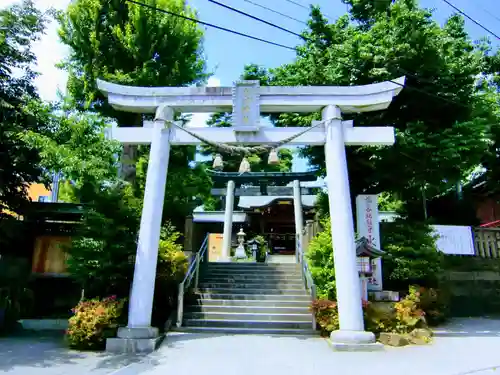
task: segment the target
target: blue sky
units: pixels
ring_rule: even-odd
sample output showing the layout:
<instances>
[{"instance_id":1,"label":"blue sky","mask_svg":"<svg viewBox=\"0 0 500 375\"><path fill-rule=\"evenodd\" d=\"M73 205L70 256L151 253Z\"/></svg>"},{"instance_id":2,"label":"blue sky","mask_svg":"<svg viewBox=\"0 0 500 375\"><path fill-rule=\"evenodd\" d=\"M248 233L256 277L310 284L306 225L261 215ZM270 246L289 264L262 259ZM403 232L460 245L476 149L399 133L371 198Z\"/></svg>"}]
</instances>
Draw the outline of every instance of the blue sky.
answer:
<instances>
[{"instance_id":1,"label":"blue sky","mask_svg":"<svg viewBox=\"0 0 500 375\"><path fill-rule=\"evenodd\" d=\"M293 51L251 40L210 28L205 28L204 52L207 58L208 70L214 74L208 85L217 86L231 86L241 73L245 64L254 63L267 67L275 67L293 61L295 55ZM230 11L206 0L188 0L189 4L196 9L201 20L290 46L295 46L300 42L299 38ZM56 31L57 24L53 23L49 27L45 36L33 47L38 59L38 71L42 74L37 79L37 86L43 99L54 100L58 89L65 90L66 75L53 66L67 54L66 48L59 43ZM498 0L449 0L455 5L496 33L500 33L500 12ZM260 8L244 0L218 0L221 2L254 15L298 33L303 29L305 25ZM249 0L306 22L308 18L308 10L287 0ZM443 0L421 0L422 6L434 9L434 18L442 24L454 11ZM346 5L339 0L316 0L312 4L318 4L326 15L333 20L346 12ZM34 0L36 5L43 10L49 7L64 9L71 0ZM466 20L467 29L472 38L477 39L487 35L485 31L470 21ZM194 126L203 126L208 116L197 113L192 120ZM294 163L294 170L304 170L306 166L305 161L297 159ZM16 2L16 0L1 0L1 4L6 6ZM306 0L292 0L307 7L310 2Z\"/></svg>"},{"instance_id":2,"label":"blue sky","mask_svg":"<svg viewBox=\"0 0 500 375\"><path fill-rule=\"evenodd\" d=\"M239 36L208 28L205 32L205 52L207 56L209 69L215 72L215 76L220 79L222 85L229 85L241 74L244 64L255 63L268 67L275 67L293 60L295 56L294 52L256 41L247 40ZM299 38L253 20L223 8L206 0L189 0L190 4L198 11L200 19L212 23L287 45L294 46L300 42ZM498 0L451 0L455 5L492 30L500 34L500 12ZM257 7L243 0L219 0L233 7L247 12L298 33L303 29L304 25ZM304 21L308 20L308 11L285 0L251 0L258 3ZM435 8L435 17L438 22L442 23L453 13L453 9L441 0L421 0L422 7ZM339 0L316 0L312 4L319 4L324 13L335 19L346 12L346 5ZM486 35L485 31L470 21L466 21L468 30L473 38L479 38ZM293 0L307 6L308 0ZM491 15L496 12L497 20Z\"/></svg>"}]
</instances>

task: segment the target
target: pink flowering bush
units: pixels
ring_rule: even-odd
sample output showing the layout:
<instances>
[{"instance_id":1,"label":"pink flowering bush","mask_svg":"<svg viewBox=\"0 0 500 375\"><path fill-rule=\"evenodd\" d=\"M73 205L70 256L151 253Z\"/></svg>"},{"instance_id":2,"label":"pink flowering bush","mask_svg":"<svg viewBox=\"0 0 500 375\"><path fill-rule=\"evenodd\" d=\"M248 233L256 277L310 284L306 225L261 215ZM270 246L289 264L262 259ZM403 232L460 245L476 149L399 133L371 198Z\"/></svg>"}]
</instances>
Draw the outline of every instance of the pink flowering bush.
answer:
<instances>
[{"instance_id":1,"label":"pink flowering bush","mask_svg":"<svg viewBox=\"0 0 500 375\"><path fill-rule=\"evenodd\" d=\"M69 319L69 325L66 332L66 336L68 343L71 348L83 350L101 350L105 348L105 343L107 338L116 336L117 330L121 322L125 300L118 300L115 295L102 299L94 299L82 301L72 310L74 315Z\"/></svg>"}]
</instances>

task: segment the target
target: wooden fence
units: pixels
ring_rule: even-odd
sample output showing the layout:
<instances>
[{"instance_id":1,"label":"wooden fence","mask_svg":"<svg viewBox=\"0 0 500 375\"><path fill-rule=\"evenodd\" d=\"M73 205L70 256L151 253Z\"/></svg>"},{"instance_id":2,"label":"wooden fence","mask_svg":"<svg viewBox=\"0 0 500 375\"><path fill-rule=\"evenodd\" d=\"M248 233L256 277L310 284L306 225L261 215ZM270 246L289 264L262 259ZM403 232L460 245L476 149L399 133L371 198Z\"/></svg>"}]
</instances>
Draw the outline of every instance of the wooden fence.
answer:
<instances>
[{"instance_id":1,"label":"wooden fence","mask_svg":"<svg viewBox=\"0 0 500 375\"><path fill-rule=\"evenodd\" d=\"M500 258L500 228L476 228L473 230L474 238L475 255L480 257L487 258Z\"/></svg>"}]
</instances>

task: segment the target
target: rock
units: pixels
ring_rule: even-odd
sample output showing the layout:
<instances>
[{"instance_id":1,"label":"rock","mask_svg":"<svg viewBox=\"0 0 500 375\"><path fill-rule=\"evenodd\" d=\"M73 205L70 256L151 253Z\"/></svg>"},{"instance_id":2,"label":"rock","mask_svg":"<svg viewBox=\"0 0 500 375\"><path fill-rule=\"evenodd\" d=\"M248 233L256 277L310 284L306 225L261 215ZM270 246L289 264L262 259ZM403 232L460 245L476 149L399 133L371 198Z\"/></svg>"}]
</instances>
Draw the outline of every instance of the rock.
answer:
<instances>
[{"instance_id":1,"label":"rock","mask_svg":"<svg viewBox=\"0 0 500 375\"><path fill-rule=\"evenodd\" d=\"M433 332L429 329L425 328L416 328L418 329L414 329L410 334L411 336L418 337L429 337L429 338L433 336Z\"/></svg>"},{"instance_id":2,"label":"rock","mask_svg":"<svg viewBox=\"0 0 500 375\"><path fill-rule=\"evenodd\" d=\"M433 334L431 330L423 328L419 328L414 330L409 334L409 340L412 344L419 345L424 345L430 343L432 339Z\"/></svg>"},{"instance_id":3,"label":"rock","mask_svg":"<svg viewBox=\"0 0 500 375\"><path fill-rule=\"evenodd\" d=\"M396 333L380 333L379 337L379 341L383 344L385 345L399 347L409 345L409 341L407 336L405 335L400 334Z\"/></svg>"}]
</instances>

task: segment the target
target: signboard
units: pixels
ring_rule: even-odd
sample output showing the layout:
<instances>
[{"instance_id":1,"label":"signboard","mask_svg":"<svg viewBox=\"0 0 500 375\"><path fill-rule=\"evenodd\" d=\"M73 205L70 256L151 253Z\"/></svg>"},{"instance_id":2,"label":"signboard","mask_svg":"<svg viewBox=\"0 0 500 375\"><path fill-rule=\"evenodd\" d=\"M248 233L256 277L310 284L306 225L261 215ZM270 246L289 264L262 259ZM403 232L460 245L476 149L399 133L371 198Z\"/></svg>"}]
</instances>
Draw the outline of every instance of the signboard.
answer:
<instances>
[{"instance_id":1,"label":"signboard","mask_svg":"<svg viewBox=\"0 0 500 375\"><path fill-rule=\"evenodd\" d=\"M223 244L222 245L223 239L223 234L219 233L211 233L209 234L208 243L208 261L211 262L217 262L221 260L222 256Z\"/></svg>"},{"instance_id":2,"label":"signboard","mask_svg":"<svg viewBox=\"0 0 500 375\"><path fill-rule=\"evenodd\" d=\"M438 237L436 244L438 250L446 254L474 255L475 251L472 231L471 227L467 226L437 225L431 225L435 233Z\"/></svg>"},{"instance_id":3,"label":"signboard","mask_svg":"<svg viewBox=\"0 0 500 375\"><path fill-rule=\"evenodd\" d=\"M249 131L254 131L258 129L260 117L260 99L259 92L260 88L259 81L241 81L236 83L233 89L233 113L232 120L235 127L240 131L247 129Z\"/></svg>"},{"instance_id":4,"label":"signboard","mask_svg":"<svg viewBox=\"0 0 500 375\"><path fill-rule=\"evenodd\" d=\"M71 238L63 236L40 236L35 239L35 242L32 263L32 273L42 274L65 275L67 274L67 268L66 264L68 257L67 253L65 251L65 247L71 245Z\"/></svg>"},{"instance_id":5,"label":"signboard","mask_svg":"<svg viewBox=\"0 0 500 375\"><path fill-rule=\"evenodd\" d=\"M371 246L381 250L380 245L380 234L378 208L378 195L360 195L356 197L357 226L357 230L359 237L365 237ZM372 259L372 268L373 272L372 276L368 278L368 290L377 291L382 290L382 258Z\"/></svg>"}]
</instances>

